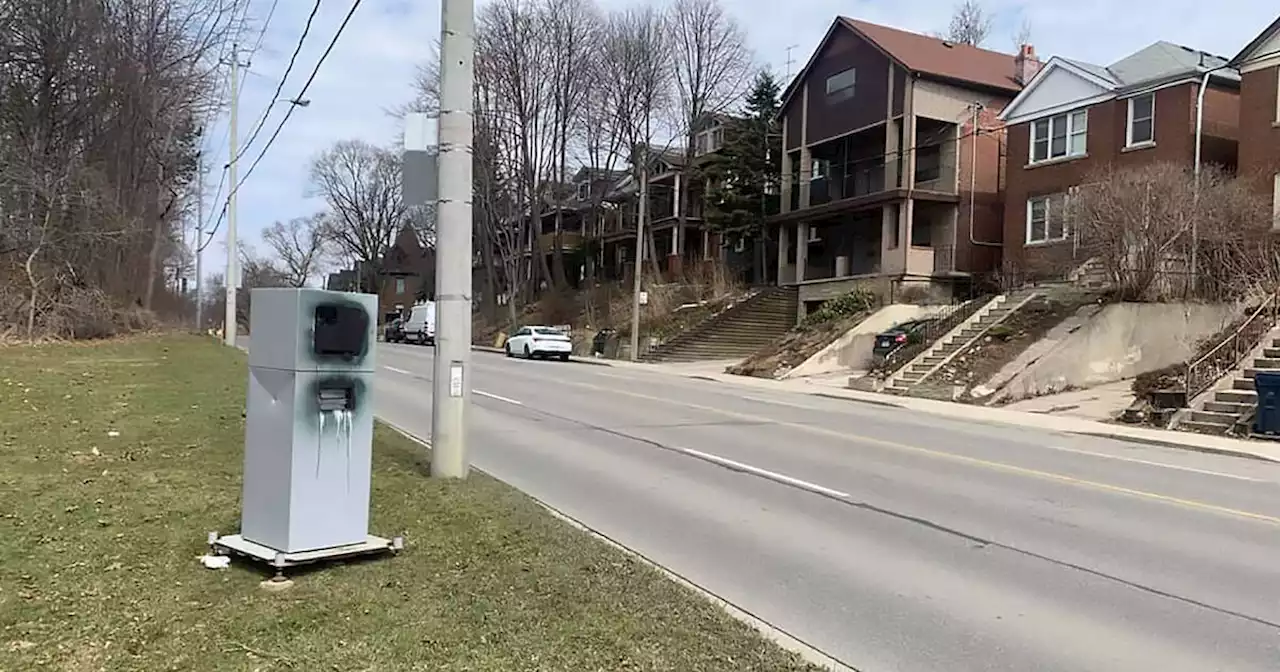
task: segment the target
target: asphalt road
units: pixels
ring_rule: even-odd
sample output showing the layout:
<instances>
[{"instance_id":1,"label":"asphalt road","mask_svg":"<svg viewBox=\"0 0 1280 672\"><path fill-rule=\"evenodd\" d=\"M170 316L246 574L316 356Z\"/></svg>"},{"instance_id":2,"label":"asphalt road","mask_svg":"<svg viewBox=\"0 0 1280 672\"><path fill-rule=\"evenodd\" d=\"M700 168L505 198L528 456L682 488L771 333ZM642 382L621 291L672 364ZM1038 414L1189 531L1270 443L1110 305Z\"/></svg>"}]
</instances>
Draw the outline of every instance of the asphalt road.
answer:
<instances>
[{"instance_id":1,"label":"asphalt road","mask_svg":"<svg viewBox=\"0 0 1280 672\"><path fill-rule=\"evenodd\" d=\"M514 360L477 352L473 359L473 463L844 664L865 672L1049 671L1272 672L1280 668L1280 465L910 413L902 409L609 367ZM432 348L381 344L375 403L381 417L423 438L429 438Z\"/></svg>"}]
</instances>

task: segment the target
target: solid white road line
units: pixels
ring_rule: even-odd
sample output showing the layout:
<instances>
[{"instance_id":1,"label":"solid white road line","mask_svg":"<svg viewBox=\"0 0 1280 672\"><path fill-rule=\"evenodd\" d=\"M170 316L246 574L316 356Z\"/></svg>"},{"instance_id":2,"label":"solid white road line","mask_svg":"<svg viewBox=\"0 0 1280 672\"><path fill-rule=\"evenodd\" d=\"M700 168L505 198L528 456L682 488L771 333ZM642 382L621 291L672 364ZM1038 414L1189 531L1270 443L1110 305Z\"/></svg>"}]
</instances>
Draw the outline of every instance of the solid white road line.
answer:
<instances>
[{"instance_id":1,"label":"solid white road line","mask_svg":"<svg viewBox=\"0 0 1280 672\"><path fill-rule=\"evenodd\" d=\"M394 367L384 365L383 368L389 371L406 375L414 375L413 373L407 370L402 369Z\"/></svg>"},{"instance_id":2,"label":"solid white road line","mask_svg":"<svg viewBox=\"0 0 1280 672\"><path fill-rule=\"evenodd\" d=\"M718 456L693 449L676 446L670 446L676 451L698 459L730 469L756 476L811 492L836 498L848 500L852 498L850 494L789 476Z\"/></svg>"},{"instance_id":3,"label":"solid white road line","mask_svg":"<svg viewBox=\"0 0 1280 672\"><path fill-rule=\"evenodd\" d=\"M524 406L523 402L513 399L486 392L473 388L472 392L477 395L509 403L515 405Z\"/></svg>"}]
</instances>

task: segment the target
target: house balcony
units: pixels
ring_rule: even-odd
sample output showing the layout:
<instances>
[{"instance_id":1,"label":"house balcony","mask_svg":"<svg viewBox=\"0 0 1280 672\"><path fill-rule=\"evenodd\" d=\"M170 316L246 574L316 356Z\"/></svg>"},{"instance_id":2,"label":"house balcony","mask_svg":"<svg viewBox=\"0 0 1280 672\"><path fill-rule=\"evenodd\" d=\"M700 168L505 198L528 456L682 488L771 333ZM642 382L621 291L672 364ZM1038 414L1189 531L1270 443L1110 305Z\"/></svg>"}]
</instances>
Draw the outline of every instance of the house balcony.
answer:
<instances>
[{"instance_id":1,"label":"house balcony","mask_svg":"<svg viewBox=\"0 0 1280 672\"><path fill-rule=\"evenodd\" d=\"M914 143L902 150L888 151L898 145L885 135L887 127L883 126L810 147L808 165L801 165L802 152L791 152L792 172L787 196L784 200L788 208L776 221L799 221L868 209L910 196L918 200L954 203L959 199L958 166L959 127L954 123L918 118ZM900 122L893 122L890 132L900 133Z\"/></svg>"},{"instance_id":2,"label":"house balcony","mask_svg":"<svg viewBox=\"0 0 1280 672\"><path fill-rule=\"evenodd\" d=\"M577 231L563 231L559 234L560 240L560 245L562 250L573 250L579 248L583 243L584 237L582 233ZM541 249L547 252L551 252L555 249L556 241L556 235L553 231L549 233L544 233L539 236L539 244Z\"/></svg>"}]
</instances>

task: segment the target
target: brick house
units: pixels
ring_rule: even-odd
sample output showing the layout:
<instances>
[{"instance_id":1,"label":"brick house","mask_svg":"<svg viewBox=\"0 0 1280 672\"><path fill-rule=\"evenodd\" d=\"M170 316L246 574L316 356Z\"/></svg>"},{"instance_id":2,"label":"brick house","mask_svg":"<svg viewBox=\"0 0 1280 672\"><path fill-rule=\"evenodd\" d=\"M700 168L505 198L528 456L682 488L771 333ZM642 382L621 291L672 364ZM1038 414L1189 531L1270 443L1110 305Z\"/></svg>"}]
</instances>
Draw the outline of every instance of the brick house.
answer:
<instances>
[{"instance_id":1,"label":"brick house","mask_svg":"<svg viewBox=\"0 0 1280 672\"><path fill-rule=\"evenodd\" d=\"M422 247L412 226L405 226L397 235L390 248L384 255L377 278L380 319L394 313L403 313L418 300L433 299L435 291L435 249ZM329 290L355 292L361 291L360 267L341 270L327 275L325 286Z\"/></svg>"},{"instance_id":2,"label":"brick house","mask_svg":"<svg viewBox=\"0 0 1280 672\"><path fill-rule=\"evenodd\" d=\"M1241 141L1239 151L1239 174L1256 184L1259 190L1270 198L1275 221L1273 228L1280 228L1280 17L1231 59L1230 66L1240 69L1241 77L1239 131Z\"/></svg>"},{"instance_id":3,"label":"brick house","mask_svg":"<svg viewBox=\"0 0 1280 672\"><path fill-rule=\"evenodd\" d=\"M433 248L423 246L412 226L404 226L398 234L391 247L384 256L381 264L379 280L379 306L383 315L402 313L417 301L435 299L435 252Z\"/></svg>"},{"instance_id":4,"label":"brick house","mask_svg":"<svg viewBox=\"0 0 1280 672\"><path fill-rule=\"evenodd\" d=\"M1020 90L1035 64L1030 46L1023 50L1031 59L972 47L844 17L835 20L809 60L783 94L781 109L783 144L781 213L770 222L778 227L778 276L780 285L798 287L801 313L858 286L869 286L888 299L906 284L945 294L956 284L997 267L1001 245L1001 171L1004 124L996 115Z\"/></svg>"},{"instance_id":5,"label":"brick house","mask_svg":"<svg viewBox=\"0 0 1280 672\"><path fill-rule=\"evenodd\" d=\"M1031 280L1062 277L1084 263L1075 238L1064 222L1066 197L1086 182L1092 172L1107 166L1134 167L1165 160L1190 166L1194 163L1197 96L1202 77L1209 75L1203 110L1202 161L1235 169L1240 111L1240 79L1224 58L1167 42L1158 42L1105 67L1054 56L999 115L1008 125L1007 172L1004 220L1004 270L1013 277Z\"/></svg>"}]
</instances>

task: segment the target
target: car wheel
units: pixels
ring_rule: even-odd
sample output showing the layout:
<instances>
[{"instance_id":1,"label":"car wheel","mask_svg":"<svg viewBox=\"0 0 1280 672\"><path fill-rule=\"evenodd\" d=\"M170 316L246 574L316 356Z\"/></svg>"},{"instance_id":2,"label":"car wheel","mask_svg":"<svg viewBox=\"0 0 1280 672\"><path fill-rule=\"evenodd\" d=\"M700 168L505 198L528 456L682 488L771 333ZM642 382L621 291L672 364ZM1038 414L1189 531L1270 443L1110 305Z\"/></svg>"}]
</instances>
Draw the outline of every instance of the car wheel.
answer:
<instances>
[{"instance_id":1,"label":"car wheel","mask_svg":"<svg viewBox=\"0 0 1280 672\"><path fill-rule=\"evenodd\" d=\"M529 359L533 359L530 347L526 344L523 351L524 358Z\"/></svg>"},{"instance_id":2,"label":"car wheel","mask_svg":"<svg viewBox=\"0 0 1280 672\"><path fill-rule=\"evenodd\" d=\"M512 352L509 344L504 345L505 356L509 358L513 358L515 356Z\"/></svg>"},{"instance_id":3,"label":"car wheel","mask_svg":"<svg viewBox=\"0 0 1280 672\"><path fill-rule=\"evenodd\" d=\"M562 354L558 357L561 362L568 362L570 358L570 354Z\"/></svg>"}]
</instances>

